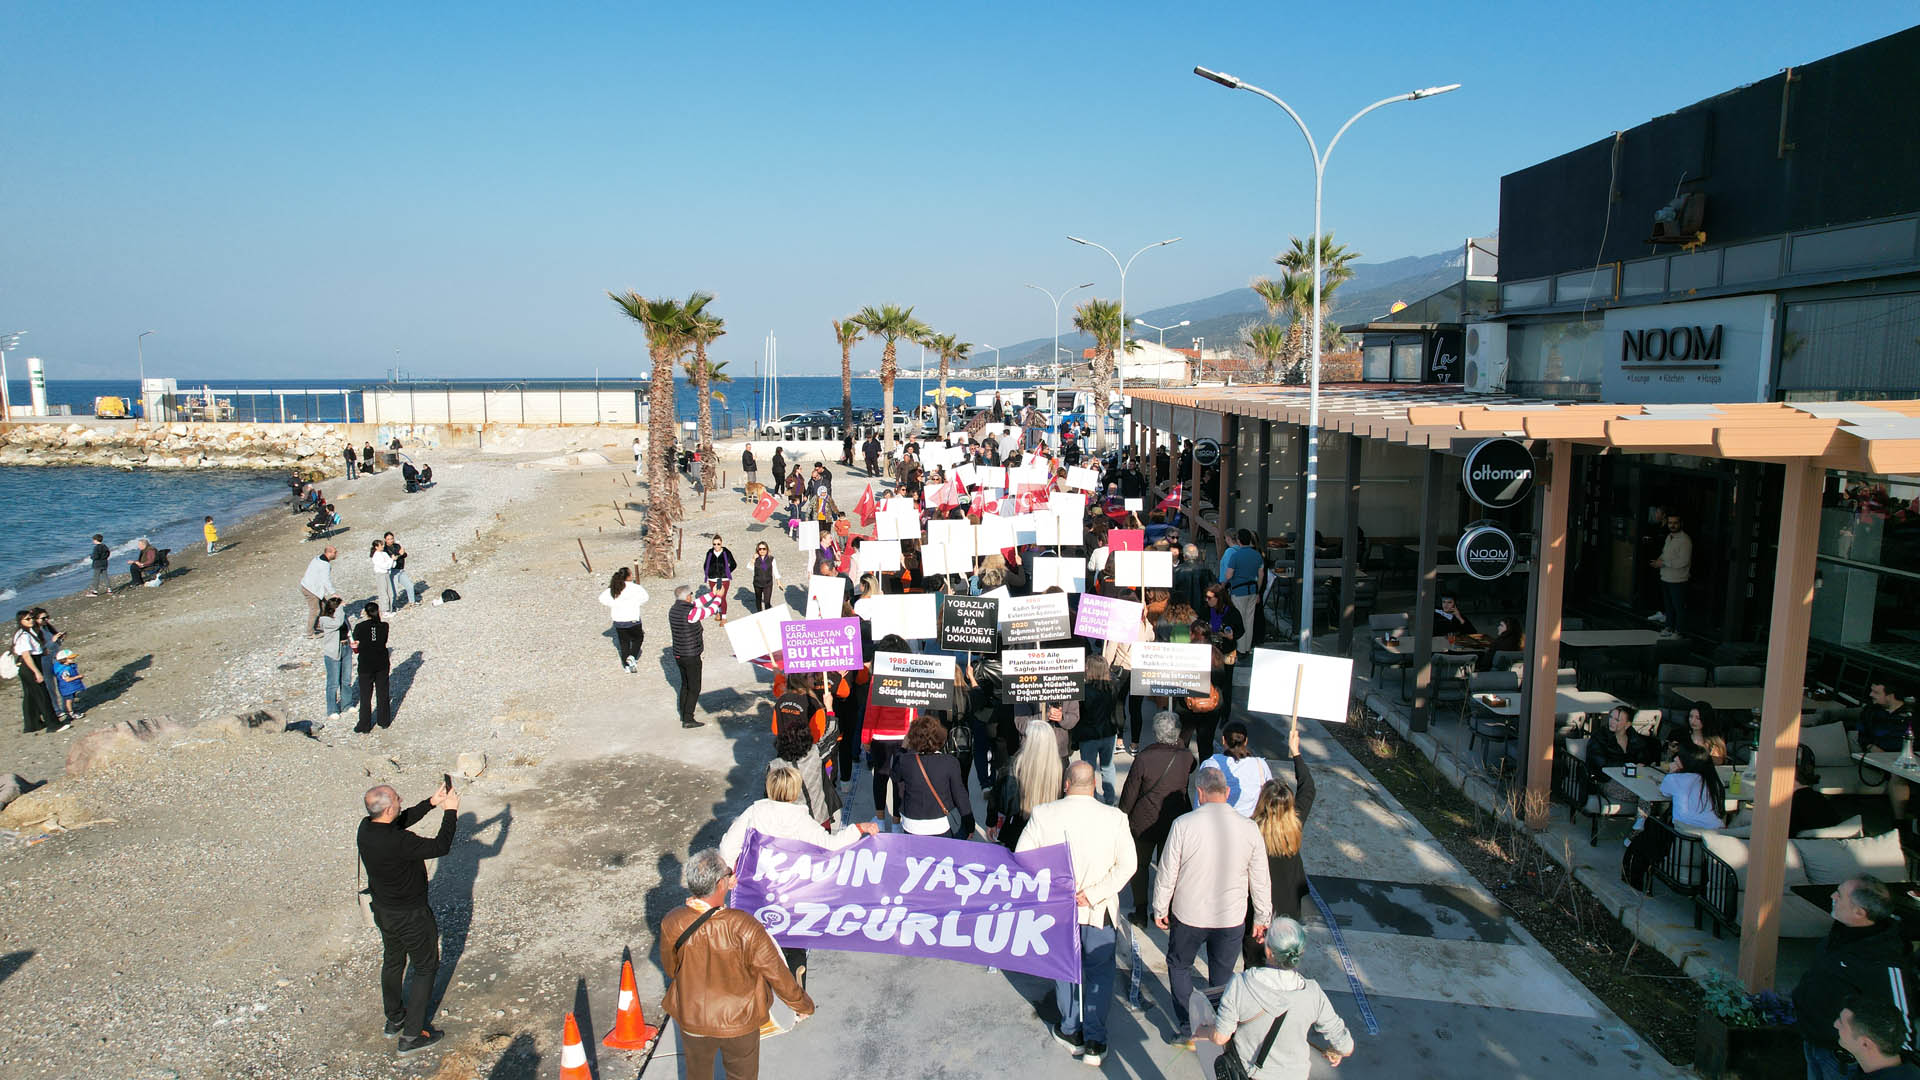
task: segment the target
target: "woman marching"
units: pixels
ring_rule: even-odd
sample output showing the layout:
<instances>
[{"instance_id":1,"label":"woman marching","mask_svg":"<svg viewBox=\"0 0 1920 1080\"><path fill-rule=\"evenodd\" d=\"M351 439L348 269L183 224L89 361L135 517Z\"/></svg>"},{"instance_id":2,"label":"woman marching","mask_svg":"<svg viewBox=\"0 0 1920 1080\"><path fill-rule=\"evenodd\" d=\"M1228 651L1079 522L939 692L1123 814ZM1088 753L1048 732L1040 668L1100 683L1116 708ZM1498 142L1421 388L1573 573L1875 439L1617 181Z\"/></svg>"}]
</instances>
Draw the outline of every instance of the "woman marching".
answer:
<instances>
[{"instance_id":1,"label":"woman marching","mask_svg":"<svg viewBox=\"0 0 1920 1080\"><path fill-rule=\"evenodd\" d=\"M609 608L619 655L624 669L629 673L637 673L640 651L644 642L644 629L641 622L641 609L648 599L648 594L642 587L631 581L631 569L623 567L615 571L608 588L599 596L599 602Z\"/></svg>"},{"instance_id":2,"label":"woman marching","mask_svg":"<svg viewBox=\"0 0 1920 1080\"><path fill-rule=\"evenodd\" d=\"M1269 779L1260 790L1252 818L1261 832L1268 858L1274 926L1283 918L1299 921L1304 900L1309 894L1308 879L1302 856L1302 829L1314 803L1316 790L1312 775L1299 750L1299 719L1295 717L1289 733L1288 750L1294 767L1295 785L1291 789L1282 779ZM1266 964L1266 947L1251 934L1252 908L1249 904L1247 930L1243 937L1243 956L1249 968Z\"/></svg>"},{"instance_id":3,"label":"woman marching","mask_svg":"<svg viewBox=\"0 0 1920 1080\"><path fill-rule=\"evenodd\" d=\"M774 592L779 588L780 578L777 562L770 552L769 545L763 541L756 545L752 566L752 582L757 611L767 611L772 605Z\"/></svg>"}]
</instances>

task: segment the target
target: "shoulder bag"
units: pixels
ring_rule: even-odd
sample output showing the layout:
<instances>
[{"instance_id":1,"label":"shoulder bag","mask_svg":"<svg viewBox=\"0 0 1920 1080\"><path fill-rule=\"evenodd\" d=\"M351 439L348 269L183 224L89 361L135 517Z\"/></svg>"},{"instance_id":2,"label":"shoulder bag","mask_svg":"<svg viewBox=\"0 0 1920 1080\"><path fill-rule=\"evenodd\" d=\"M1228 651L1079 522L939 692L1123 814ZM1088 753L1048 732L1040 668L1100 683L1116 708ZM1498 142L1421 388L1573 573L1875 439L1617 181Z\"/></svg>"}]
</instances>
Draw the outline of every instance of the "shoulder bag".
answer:
<instances>
[{"instance_id":1,"label":"shoulder bag","mask_svg":"<svg viewBox=\"0 0 1920 1080\"><path fill-rule=\"evenodd\" d=\"M1249 1066L1241 1060L1236 1044L1229 1040L1223 1052L1214 1062L1214 1075L1217 1080L1249 1080ZM1256 1069L1264 1066L1285 1015L1284 1011L1271 1024L1250 1067Z\"/></svg>"},{"instance_id":2,"label":"shoulder bag","mask_svg":"<svg viewBox=\"0 0 1920 1080\"><path fill-rule=\"evenodd\" d=\"M963 823L959 810L954 807L948 807L932 783L924 766L924 756L916 753L916 764L935 799L937 804L943 812L948 826L947 832L950 837L958 838Z\"/></svg>"}]
</instances>

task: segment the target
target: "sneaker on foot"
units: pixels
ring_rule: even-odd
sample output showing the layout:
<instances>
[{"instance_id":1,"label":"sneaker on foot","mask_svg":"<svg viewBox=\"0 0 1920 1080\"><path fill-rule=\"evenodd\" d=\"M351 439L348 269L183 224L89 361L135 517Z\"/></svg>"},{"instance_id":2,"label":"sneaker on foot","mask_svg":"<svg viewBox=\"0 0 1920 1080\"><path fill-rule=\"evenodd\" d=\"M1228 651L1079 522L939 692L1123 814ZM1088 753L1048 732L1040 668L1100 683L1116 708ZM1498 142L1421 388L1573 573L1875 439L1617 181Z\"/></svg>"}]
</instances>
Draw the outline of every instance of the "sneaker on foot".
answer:
<instances>
[{"instance_id":1,"label":"sneaker on foot","mask_svg":"<svg viewBox=\"0 0 1920 1080\"><path fill-rule=\"evenodd\" d=\"M1081 1056L1087 1048L1078 1032L1070 1034L1065 1032L1059 1024L1055 1023L1048 1026L1050 1033L1055 1040L1068 1048L1074 1056Z\"/></svg>"},{"instance_id":2,"label":"sneaker on foot","mask_svg":"<svg viewBox=\"0 0 1920 1080\"><path fill-rule=\"evenodd\" d=\"M696 728L706 726L704 722L696 719L690 720L682 720L682 728Z\"/></svg>"},{"instance_id":3,"label":"sneaker on foot","mask_svg":"<svg viewBox=\"0 0 1920 1080\"><path fill-rule=\"evenodd\" d=\"M1194 1050L1194 1037L1190 1034L1176 1032L1167 1039L1168 1044L1174 1047L1190 1051Z\"/></svg>"},{"instance_id":4,"label":"sneaker on foot","mask_svg":"<svg viewBox=\"0 0 1920 1080\"><path fill-rule=\"evenodd\" d=\"M384 1026L383 1035L390 1037L400 1034L404 1027L404 1021L394 1021L388 1020Z\"/></svg>"},{"instance_id":5,"label":"sneaker on foot","mask_svg":"<svg viewBox=\"0 0 1920 1080\"><path fill-rule=\"evenodd\" d=\"M437 1029L428 1028L416 1036L403 1035L398 1039L397 1052L401 1055L406 1055L425 1048L439 1042L444 1036L444 1032Z\"/></svg>"},{"instance_id":6,"label":"sneaker on foot","mask_svg":"<svg viewBox=\"0 0 1920 1080\"><path fill-rule=\"evenodd\" d=\"M93 590L89 590L84 594L89 597L95 597L100 595L97 591Z\"/></svg>"},{"instance_id":7,"label":"sneaker on foot","mask_svg":"<svg viewBox=\"0 0 1920 1080\"><path fill-rule=\"evenodd\" d=\"M1107 1050L1107 1044L1096 1042L1086 1042L1084 1051L1080 1059L1083 1064L1097 1067L1103 1064L1105 1054Z\"/></svg>"},{"instance_id":8,"label":"sneaker on foot","mask_svg":"<svg viewBox=\"0 0 1920 1080\"><path fill-rule=\"evenodd\" d=\"M54 728L52 730L56 733L62 732L68 730L72 727L71 721L63 721Z\"/></svg>"},{"instance_id":9,"label":"sneaker on foot","mask_svg":"<svg viewBox=\"0 0 1920 1080\"><path fill-rule=\"evenodd\" d=\"M1647 616L1647 621L1657 623L1664 623L1668 620L1665 613L1661 611L1657 611Z\"/></svg>"}]
</instances>

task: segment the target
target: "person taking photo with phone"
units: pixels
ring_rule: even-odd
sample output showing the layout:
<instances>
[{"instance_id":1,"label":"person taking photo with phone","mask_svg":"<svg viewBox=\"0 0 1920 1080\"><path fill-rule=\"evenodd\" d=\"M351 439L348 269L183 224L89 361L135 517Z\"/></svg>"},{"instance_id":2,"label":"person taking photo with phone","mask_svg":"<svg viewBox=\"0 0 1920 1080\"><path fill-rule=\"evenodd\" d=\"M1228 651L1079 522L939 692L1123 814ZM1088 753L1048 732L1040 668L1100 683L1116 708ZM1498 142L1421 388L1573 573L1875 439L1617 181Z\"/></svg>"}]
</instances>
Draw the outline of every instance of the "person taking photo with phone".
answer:
<instances>
[{"instance_id":1,"label":"person taking photo with phone","mask_svg":"<svg viewBox=\"0 0 1920 1080\"><path fill-rule=\"evenodd\" d=\"M439 964L439 928L428 902L428 880L424 861L446 856L454 838L460 799L444 776L442 785L426 800L403 810L397 789L379 784L364 794L365 817L358 826L357 849L366 873L373 919L382 939L384 953L380 977L386 1036L398 1036L398 1052L404 1056L438 1042L444 1034L428 1025L427 1011ZM432 839L408 831L436 807L443 812L440 829ZM402 993L409 962L414 973Z\"/></svg>"}]
</instances>

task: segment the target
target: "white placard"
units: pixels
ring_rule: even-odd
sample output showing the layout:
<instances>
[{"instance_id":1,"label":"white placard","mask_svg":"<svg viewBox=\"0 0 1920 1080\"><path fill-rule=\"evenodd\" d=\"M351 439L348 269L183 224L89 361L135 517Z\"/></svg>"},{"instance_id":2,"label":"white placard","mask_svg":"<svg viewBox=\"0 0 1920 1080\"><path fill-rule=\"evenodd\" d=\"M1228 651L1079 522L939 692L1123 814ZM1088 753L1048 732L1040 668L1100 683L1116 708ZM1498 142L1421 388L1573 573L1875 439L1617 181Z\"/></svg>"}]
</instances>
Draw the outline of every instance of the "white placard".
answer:
<instances>
[{"instance_id":1,"label":"white placard","mask_svg":"<svg viewBox=\"0 0 1920 1080\"><path fill-rule=\"evenodd\" d=\"M1015 547L1015 537L1011 519L992 514L983 517L976 531L976 553L996 554L1003 549Z\"/></svg>"},{"instance_id":2,"label":"white placard","mask_svg":"<svg viewBox=\"0 0 1920 1080\"><path fill-rule=\"evenodd\" d=\"M1170 588L1172 575L1172 552L1121 551L1111 553L1116 585L1127 587L1155 587Z\"/></svg>"},{"instance_id":3,"label":"white placard","mask_svg":"<svg viewBox=\"0 0 1920 1080\"><path fill-rule=\"evenodd\" d=\"M1298 690L1298 715L1328 722L1346 722L1352 678L1352 659L1344 657L1324 656L1262 647L1254 649L1247 707L1249 711L1287 715L1295 714L1296 686Z\"/></svg>"},{"instance_id":4,"label":"white placard","mask_svg":"<svg viewBox=\"0 0 1920 1080\"><path fill-rule=\"evenodd\" d=\"M855 550L856 566L861 573L878 572L896 572L900 570L902 555L901 544L896 540L875 539L862 542Z\"/></svg>"},{"instance_id":5,"label":"white placard","mask_svg":"<svg viewBox=\"0 0 1920 1080\"><path fill-rule=\"evenodd\" d=\"M813 559L814 553L821 547L819 521L803 521L796 524L796 544L806 556L810 564Z\"/></svg>"},{"instance_id":6,"label":"white placard","mask_svg":"<svg viewBox=\"0 0 1920 1080\"><path fill-rule=\"evenodd\" d=\"M1026 546L1038 543L1039 526L1035 515L1029 513L1017 515L1007 519L1014 537L1015 546Z\"/></svg>"},{"instance_id":7,"label":"white placard","mask_svg":"<svg viewBox=\"0 0 1920 1080\"><path fill-rule=\"evenodd\" d=\"M1048 557L1032 558L1032 586L1035 592L1044 592L1047 588L1057 585L1069 593L1085 592L1085 564L1079 557Z\"/></svg>"},{"instance_id":8,"label":"white placard","mask_svg":"<svg viewBox=\"0 0 1920 1080\"><path fill-rule=\"evenodd\" d=\"M782 603L749 616L734 618L726 624L725 629L737 660L744 663L782 649L780 625L794 617L789 607Z\"/></svg>"},{"instance_id":9,"label":"white placard","mask_svg":"<svg viewBox=\"0 0 1920 1080\"><path fill-rule=\"evenodd\" d=\"M964 430L951 431L948 437L949 443L956 446L962 446L972 441L972 435Z\"/></svg>"},{"instance_id":10,"label":"white placard","mask_svg":"<svg viewBox=\"0 0 1920 1080\"><path fill-rule=\"evenodd\" d=\"M920 550L922 575L929 577L951 573L961 573L970 572L971 566L964 570L953 569L953 563L948 553L948 546L944 544L929 542L921 545Z\"/></svg>"},{"instance_id":11,"label":"white placard","mask_svg":"<svg viewBox=\"0 0 1920 1080\"><path fill-rule=\"evenodd\" d=\"M1044 546L1055 546L1061 543L1060 534L1060 521L1059 516L1044 510L1028 515L1035 527L1035 543Z\"/></svg>"},{"instance_id":12,"label":"white placard","mask_svg":"<svg viewBox=\"0 0 1920 1080\"><path fill-rule=\"evenodd\" d=\"M906 535L900 515L888 512L881 512L875 520L876 540L897 542L908 538L919 539L917 528L911 536Z\"/></svg>"},{"instance_id":13,"label":"white placard","mask_svg":"<svg viewBox=\"0 0 1920 1080\"><path fill-rule=\"evenodd\" d=\"M1008 476L1011 486L1017 488L1023 485L1043 487L1049 482L1050 474L1044 466L1034 466L1023 463L1021 466L1008 470Z\"/></svg>"},{"instance_id":14,"label":"white placard","mask_svg":"<svg viewBox=\"0 0 1920 1080\"><path fill-rule=\"evenodd\" d=\"M805 618L812 619L841 617L845 599L846 579L836 576L811 575L809 579L809 586Z\"/></svg>"},{"instance_id":15,"label":"white placard","mask_svg":"<svg viewBox=\"0 0 1920 1080\"><path fill-rule=\"evenodd\" d=\"M949 531L945 543L950 561L965 564L968 569L954 572L971 572L971 563L977 556L975 528L969 523L962 521L949 523L957 527Z\"/></svg>"},{"instance_id":16,"label":"white placard","mask_svg":"<svg viewBox=\"0 0 1920 1080\"><path fill-rule=\"evenodd\" d=\"M1123 507L1126 511L1133 512L1140 512L1144 510L1144 498L1128 498L1124 500Z\"/></svg>"},{"instance_id":17,"label":"white placard","mask_svg":"<svg viewBox=\"0 0 1920 1080\"><path fill-rule=\"evenodd\" d=\"M1069 467L1066 479L1066 486L1084 491L1096 491L1099 485L1098 472L1092 468L1080 467Z\"/></svg>"},{"instance_id":18,"label":"white placard","mask_svg":"<svg viewBox=\"0 0 1920 1080\"><path fill-rule=\"evenodd\" d=\"M904 497L888 497L881 500L880 513L887 514L914 513L917 517L918 509L912 500Z\"/></svg>"},{"instance_id":19,"label":"white placard","mask_svg":"<svg viewBox=\"0 0 1920 1080\"><path fill-rule=\"evenodd\" d=\"M1057 526L1055 543L1059 546L1085 546L1085 524L1083 515L1079 513L1070 514L1062 513L1057 516Z\"/></svg>"},{"instance_id":20,"label":"white placard","mask_svg":"<svg viewBox=\"0 0 1920 1080\"><path fill-rule=\"evenodd\" d=\"M1047 508L1062 516L1083 516L1087 506L1087 496L1082 493L1055 491L1048 497Z\"/></svg>"},{"instance_id":21,"label":"white placard","mask_svg":"<svg viewBox=\"0 0 1920 1080\"><path fill-rule=\"evenodd\" d=\"M953 469L953 476L965 487L971 488L976 485L979 467L971 464L962 464Z\"/></svg>"},{"instance_id":22,"label":"white placard","mask_svg":"<svg viewBox=\"0 0 1920 1080\"><path fill-rule=\"evenodd\" d=\"M860 617L869 621L873 638L877 640L890 634L896 634L908 640L937 638L936 596L931 593L915 594L871 596L856 602L855 610Z\"/></svg>"}]
</instances>

